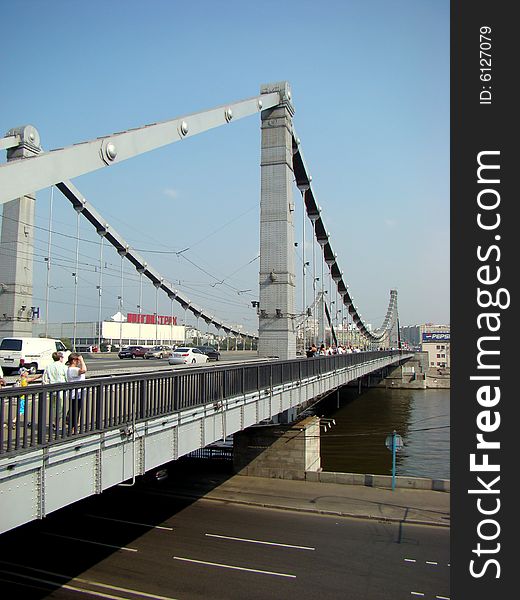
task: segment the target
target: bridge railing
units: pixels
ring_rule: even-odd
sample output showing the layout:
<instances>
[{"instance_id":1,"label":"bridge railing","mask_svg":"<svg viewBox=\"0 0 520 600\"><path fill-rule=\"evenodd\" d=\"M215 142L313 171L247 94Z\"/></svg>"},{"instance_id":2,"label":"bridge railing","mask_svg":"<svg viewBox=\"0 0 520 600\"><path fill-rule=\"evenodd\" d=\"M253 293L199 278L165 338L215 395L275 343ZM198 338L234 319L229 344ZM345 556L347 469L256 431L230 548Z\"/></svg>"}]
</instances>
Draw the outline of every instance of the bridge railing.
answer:
<instances>
[{"instance_id":1,"label":"bridge railing","mask_svg":"<svg viewBox=\"0 0 520 600\"><path fill-rule=\"evenodd\" d=\"M400 351L378 351L280 361L272 361L216 366L138 374L91 378L82 382L47 385L32 385L25 387L6 387L0 389L0 455L17 453L58 443L68 438L126 426L132 423L154 418L210 403L219 403L227 399L259 391L269 391L281 385L322 375L387 356L400 356Z\"/></svg>"}]
</instances>

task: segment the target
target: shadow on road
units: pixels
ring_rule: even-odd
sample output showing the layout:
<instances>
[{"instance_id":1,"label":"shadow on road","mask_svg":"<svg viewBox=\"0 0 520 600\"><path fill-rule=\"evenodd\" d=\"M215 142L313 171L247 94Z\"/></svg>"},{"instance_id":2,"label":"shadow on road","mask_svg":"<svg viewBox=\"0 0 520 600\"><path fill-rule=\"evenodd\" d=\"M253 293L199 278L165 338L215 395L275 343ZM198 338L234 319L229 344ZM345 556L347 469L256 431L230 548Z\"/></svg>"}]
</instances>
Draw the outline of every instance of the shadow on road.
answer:
<instances>
[{"instance_id":1,"label":"shadow on road","mask_svg":"<svg viewBox=\"0 0 520 600\"><path fill-rule=\"evenodd\" d=\"M232 462L216 459L202 459L182 458L165 466L169 477L160 481L151 475L141 476L132 487L116 486L98 495L90 497L54 512L44 519L31 522L0 536L0 577L3 598L43 599L60 587L59 598L76 597L85 584L72 580L118 551L123 561L132 554L133 542L155 527L167 527L172 518L232 475Z\"/></svg>"}]
</instances>

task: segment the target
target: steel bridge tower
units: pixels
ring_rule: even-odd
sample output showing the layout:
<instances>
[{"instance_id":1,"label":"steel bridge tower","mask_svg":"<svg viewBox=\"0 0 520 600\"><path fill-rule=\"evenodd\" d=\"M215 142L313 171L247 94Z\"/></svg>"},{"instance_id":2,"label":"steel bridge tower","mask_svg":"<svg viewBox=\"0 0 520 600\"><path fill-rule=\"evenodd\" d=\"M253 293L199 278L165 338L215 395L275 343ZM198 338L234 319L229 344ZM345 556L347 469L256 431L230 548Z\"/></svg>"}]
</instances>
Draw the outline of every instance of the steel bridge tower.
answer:
<instances>
[{"instance_id":1,"label":"steel bridge tower","mask_svg":"<svg viewBox=\"0 0 520 600\"><path fill-rule=\"evenodd\" d=\"M32 336L32 321L34 308L32 304L33 290L33 257L34 235L35 193L29 193L4 204L0 243L2 250L2 268L0 272L0 338L12 336ZM10 130L6 135L8 139L16 138L16 144L11 147L7 146L7 161L33 157L41 152L39 134L35 128L29 125Z\"/></svg>"},{"instance_id":2,"label":"steel bridge tower","mask_svg":"<svg viewBox=\"0 0 520 600\"><path fill-rule=\"evenodd\" d=\"M292 142L293 132L292 120L294 109L291 100L291 92L287 81L262 86L261 94L279 92L281 101L280 105L261 112L261 185L260 218L259 329L258 353L260 357L276 356L282 359L296 358L296 335L294 323L295 312L294 213L295 208L292 196L292 188L294 179Z\"/></svg>"}]
</instances>

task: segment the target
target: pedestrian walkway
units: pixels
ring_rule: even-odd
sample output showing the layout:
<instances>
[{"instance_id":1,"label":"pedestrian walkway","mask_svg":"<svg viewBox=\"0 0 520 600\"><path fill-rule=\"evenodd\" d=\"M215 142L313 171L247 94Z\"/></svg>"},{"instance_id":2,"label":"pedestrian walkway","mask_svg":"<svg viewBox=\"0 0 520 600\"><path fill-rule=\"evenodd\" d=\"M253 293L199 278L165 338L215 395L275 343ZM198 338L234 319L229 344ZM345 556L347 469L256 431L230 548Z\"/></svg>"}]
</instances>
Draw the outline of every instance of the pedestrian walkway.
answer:
<instances>
[{"instance_id":1,"label":"pedestrian walkway","mask_svg":"<svg viewBox=\"0 0 520 600\"><path fill-rule=\"evenodd\" d=\"M175 491L180 495L264 507L379 520L450 527L450 494L446 492L401 488L392 489L343 484L287 480L235 475L226 477L215 473L198 474L193 477L181 478L175 482Z\"/></svg>"}]
</instances>

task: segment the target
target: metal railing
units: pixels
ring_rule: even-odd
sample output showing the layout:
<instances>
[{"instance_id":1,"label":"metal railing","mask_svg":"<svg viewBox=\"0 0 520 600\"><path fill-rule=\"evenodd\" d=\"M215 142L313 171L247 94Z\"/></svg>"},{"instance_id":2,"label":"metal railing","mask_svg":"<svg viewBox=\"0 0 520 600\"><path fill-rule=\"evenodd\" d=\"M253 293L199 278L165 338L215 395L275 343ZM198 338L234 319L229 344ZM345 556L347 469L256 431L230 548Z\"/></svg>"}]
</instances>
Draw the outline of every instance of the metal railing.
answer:
<instances>
[{"instance_id":1,"label":"metal railing","mask_svg":"<svg viewBox=\"0 0 520 600\"><path fill-rule=\"evenodd\" d=\"M123 427L129 424L154 418L210 403L218 403L227 399L263 390L270 391L278 386L330 373L342 368L364 363L388 356L400 357L400 351L378 351L280 361L270 361L167 371L152 373L101 377L84 380L81 384L69 383L48 385L34 384L24 387L0 387L0 456L51 445L72 437Z\"/></svg>"}]
</instances>

